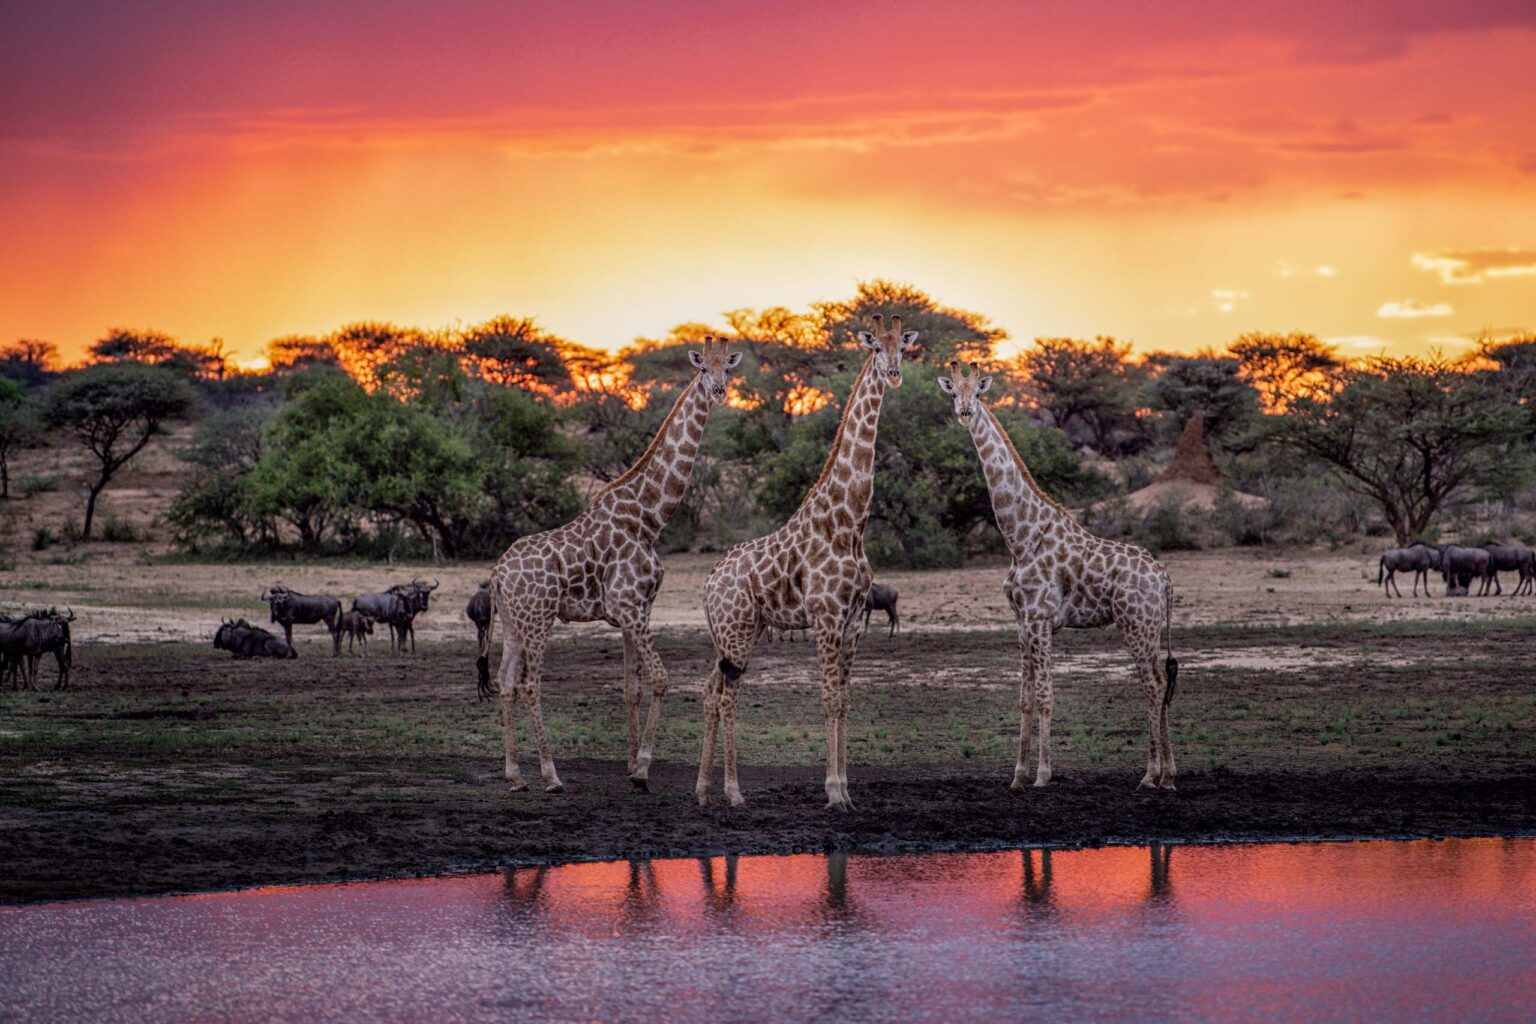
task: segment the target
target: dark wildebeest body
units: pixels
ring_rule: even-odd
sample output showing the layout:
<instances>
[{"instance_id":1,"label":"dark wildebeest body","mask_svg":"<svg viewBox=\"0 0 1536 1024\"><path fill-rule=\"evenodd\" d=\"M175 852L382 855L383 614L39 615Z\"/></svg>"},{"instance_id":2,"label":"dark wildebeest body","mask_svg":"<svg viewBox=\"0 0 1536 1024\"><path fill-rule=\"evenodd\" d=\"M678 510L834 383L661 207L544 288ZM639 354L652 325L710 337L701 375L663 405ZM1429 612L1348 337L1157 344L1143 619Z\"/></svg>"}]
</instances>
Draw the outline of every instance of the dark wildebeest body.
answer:
<instances>
[{"instance_id":1,"label":"dark wildebeest body","mask_svg":"<svg viewBox=\"0 0 1536 1024\"><path fill-rule=\"evenodd\" d=\"M486 581L481 584L466 606L465 613L468 619L475 625L477 632L477 650L484 646L487 631L490 627L491 615L490 582Z\"/></svg>"},{"instance_id":2,"label":"dark wildebeest body","mask_svg":"<svg viewBox=\"0 0 1536 1024\"><path fill-rule=\"evenodd\" d=\"M253 626L243 619L232 621L226 620L215 633L214 646L219 649L230 651L235 659L262 658L293 659L297 657L296 650L281 638L262 628Z\"/></svg>"},{"instance_id":3,"label":"dark wildebeest body","mask_svg":"<svg viewBox=\"0 0 1536 1024\"><path fill-rule=\"evenodd\" d=\"M899 631L900 620L897 608L898 593L894 588L874 582L870 587L865 606L865 627L867 631L871 615L876 610L882 610L887 613L889 626L888 638L893 637Z\"/></svg>"},{"instance_id":4,"label":"dark wildebeest body","mask_svg":"<svg viewBox=\"0 0 1536 1024\"><path fill-rule=\"evenodd\" d=\"M1416 541L1408 547L1389 549L1379 559L1378 584L1383 585L1386 595L1390 598L1395 588L1398 598L1402 596L1394 577L1398 571L1410 571L1414 573L1413 595L1417 596L1419 583L1422 577L1427 597L1429 595L1428 572L1432 569L1439 570L1442 552L1439 547L1422 541Z\"/></svg>"},{"instance_id":5,"label":"dark wildebeest body","mask_svg":"<svg viewBox=\"0 0 1536 1024\"><path fill-rule=\"evenodd\" d=\"M1519 582L1515 591L1516 595L1528 591L1533 571L1533 551L1524 547L1486 542L1479 547L1488 552L1490 559L1489 575L1493 584L1495 594L1502 595L1502 588L1498 576L1500 571L1515 571L1518 575Z\"/></svg>"},{"instance_id":6,"label":"dark wildebeest body","mask_svg":"<svg viewBox=\"0 0 1536 1024\"><path fill-rule=\"evenodd\" d=\"M9 677L16 688L35 689L40 658L46 654L54 654L58 671L54 689L69 689L72 664L72 643L69 624L74 618L72 611L61 615L55 610L33 612L19 620L7 619L0 627L0 680Z\"/></svg>"},{"instance_id":7,"label":"dark wildebeest body","mask_svg":"<svg viewBox=\"0 0 1536 1024\"><path fill-rule=\"evenodd\" d=\"M414 580L410 583L391 586L386 592L359 595L353 604L353 610L362 612L377 622L383 622L390 627L392 649L403 651L408 637L411 645L411 651L415 654L414 618L428 609L431 592L438 587L437 580L429 584L419 580Z\"/></svg>"},{"instance_id":8,"label":"dark wildebeest body","mask_svg":"<svg viewBox=\"0 0 1536 1024\"><path fill-rule=\"evenodd\" d=\"M1478 596L1486 594L1490 585L1491 559L1487 551L1481 548L1470 548L1447 544L1442 550L1441 571L1447 588L1445 596L1468 596L1472 579L1480 579L1482 583Z\"/></svg>"},{"instance_id":9,"label":"dark wildebeest body","mask_svg":"<svg viewBox=\"0 0 1536 1024\"><path fill-rule=\"evenodd\" d=\"M304 625L324 623L333 640L333 656L339 656L341 636L340 629L341 605L338 599L327 596L301 594L282 585L274 585L265 592L261 599L270 603L271 621L283 626L286 643L292 647L292 629L295 624Z\"/></svg>"},{"instance_id":10,"label":"dark wildebeest body","mask_svg":"<svg viewBox=\"0 0 1536 1024\"><path fill-rule=\"evenodd\" d=\"M350 611L343 614L340 619L339 632L346 635L349 655L353 652L355 642L360 653L365 656L367 638L373 634L373 621L361 611Z\"/></svg>"}]
</instances>

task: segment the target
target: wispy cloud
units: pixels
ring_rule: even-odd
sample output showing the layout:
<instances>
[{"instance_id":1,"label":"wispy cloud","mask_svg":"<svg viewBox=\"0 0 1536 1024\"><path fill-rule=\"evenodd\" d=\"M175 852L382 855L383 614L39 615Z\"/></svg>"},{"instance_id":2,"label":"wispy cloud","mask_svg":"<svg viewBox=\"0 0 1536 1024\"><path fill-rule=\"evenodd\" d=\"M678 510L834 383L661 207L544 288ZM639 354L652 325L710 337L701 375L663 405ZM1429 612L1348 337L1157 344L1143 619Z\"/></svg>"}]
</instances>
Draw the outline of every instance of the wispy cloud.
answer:
<instances>
[{"instance_id":1,"label":"wispy cloud","mask_svg":"<svg viewBox=\"0 0 1536 1024\"><path fill-rule=\"evenodd\" d=\"M1376 311L1376 316L1382 318L1410 319L1446 317L1453 315L1454 309L1449 303L1441 302L1430 304L1411 299L1399 301L1389 301L1382 304Z\"/></svg>"},{"instance_id":2,"label":"wispy cloud","mask_svg":"<svg viewBox=\"0 0 1536 1024\"><path fill-rule=\"evenodd\" d=\"M1486 279L1517 276L1536 275L1536 250L1515 248L1479 248L1473 249L1413 253L1412 262L1416 268L1438 274L1443 284L1482 284Z\"/></svg>"},{"instance_id":3,"label":"wispy cloud","mask_svg":"<svg viewBox=\"0 0 1536 1024\"><path fill-rule=\"evenodd\" d=\"M1297 266L1286 261L1280 261L1277 265L1276 272L1277 276L1287 279L1306 277L1331 278L1337 276L1338 272L1334 266L1326 264L1320 264L1310 267Z\"/></svg>"},{"instance_id":4,"label":"wispy cloud","mask_svg":"<svg viewBox=\"0 0 1536 1024\"><path fill-rule=\"evenodd\" d=\"M1249 294L1246 290L1228 289L1212 289L1211 294L1212 301L1220 313L1230 313L1234 311L1238 303L1249 298Z\"/></svg>"}]
</instances>

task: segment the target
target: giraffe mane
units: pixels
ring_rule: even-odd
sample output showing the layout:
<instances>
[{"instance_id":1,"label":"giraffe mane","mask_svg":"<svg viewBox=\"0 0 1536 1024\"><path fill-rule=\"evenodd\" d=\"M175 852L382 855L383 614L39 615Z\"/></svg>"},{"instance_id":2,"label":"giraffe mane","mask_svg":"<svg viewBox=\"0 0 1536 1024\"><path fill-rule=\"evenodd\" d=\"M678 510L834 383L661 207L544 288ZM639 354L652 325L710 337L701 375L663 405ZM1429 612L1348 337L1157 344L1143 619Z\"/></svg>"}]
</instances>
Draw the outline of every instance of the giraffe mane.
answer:
<instances>
[{"instance_id":1,"label":"giraffe mane","mask_svg":"<svg viewBox=\"0 0 1536 1024\"><path fill-rule=\"evenodd\" d=\"M828 478L836 461L846 429L854 395L858 393L860 387L871 370L874 358L872 353L866 360L850 392L849 400L842 413L837 431L820 475L807 492L795 514L806 508Z\"/></svg>"},{"instance_id":2,"label":"giraffe mane","mask_svg":"<svg viewBox=\"0 0 1536 1024\"><path fill-rule=\"evenodd\" d=\"M1018 452L1010 436L989 407L979 401L977 404L987 416L999 434L1014 464L1019 471L1026 485L1040 498L1070 521L1076 523L1068 510L1038 485L1026 463Z\"/></svg>"},{"instance_id":3,"label":"giraffe mane","mask_svg":"<svg viewBox=\"0 0 1536 1024\"><path fill-rule=\"evenodd\" d=\"M593 500L630 481L640 473L654 457L674 420L679 414L684 401L689 397L699 378L696 373L682 389L672 408L656 431L646 449L625 473L608 484L593 496Z\"/></svg>"}]
</instances>

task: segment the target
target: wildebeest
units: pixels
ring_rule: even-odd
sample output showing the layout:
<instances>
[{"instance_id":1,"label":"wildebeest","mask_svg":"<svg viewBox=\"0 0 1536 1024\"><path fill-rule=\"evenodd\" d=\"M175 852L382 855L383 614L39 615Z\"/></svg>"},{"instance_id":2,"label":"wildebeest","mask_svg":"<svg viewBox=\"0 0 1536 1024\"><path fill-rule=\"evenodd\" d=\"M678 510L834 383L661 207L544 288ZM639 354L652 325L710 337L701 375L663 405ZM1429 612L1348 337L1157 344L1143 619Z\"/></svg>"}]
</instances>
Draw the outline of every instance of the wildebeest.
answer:
<instances>
[{"instance_id":1,"label":"wildebeest","mask_svg":"<svg viewBox=\"0 0 1536 1024\"><path fill-rule=\"evenodd\" d=\"M1516 595L1529 591L1534 570L1533 561L1536 555L1531 549L1512 545L1504 545L1493 542L1485 542L1479 547L1488 552L1490 559L1489 576L1495 589L1495 594L1502 595L1502 588L1498 576L1500 571L1515 571L1518 575L1519 582L1515 591Z\"/></svg>"},{"instance_id":2,"label":"wildebeest","mask_svg":"<svg viewBox=\"0 0 1536 1024\"><path fill-rule=\"evenodd\" d=\"M1473 578L1482 580L1479 596L1485 595L1490 586L1491 560L1489 553L1484 549L1447 545L1441 551L1441 572L1446 585L1446 596L1468 596Z\"/></svg>"},{"instance_id":3,"label":"wildebeest","mask_svg":"<svg viewBox=\"0 0 1536 1024\"><path fill-rule=\"evenodd\" d=\"M339 626L339 633L347 635L348 653L353 653L354 641L362 655L366 656L366 639L373 634L373 622L367 615L359 611L350 611L342 614Z\"/></svg>"},{"instance_id":4,"label":"wildebeest","mask_svg":"<svg viewBox=\"0 0 1536 1024\"><path fill-rule=\"evenodd\" d=\"M69 689L72 664L72 643L69 624L75 619L71 610L61 614L55 609L30 613L19 620L5 616L0 624L0 681L8 677L16 688L35 689L39 661L44 654L53 653L59 670L54 689Z\"/></svg>"},{"instance_id":5,"label":"wildebeest","mask_svg":"<svg viewBox=\"0 0 1536 1024\"><path fill-rule=\"evenodd\" d=\"M871 615L876 610L884 610L888 616L889 627L888 637L893 637L899 631L900 620L897 608L898 593L894 588L878 583L872 583L866 600L865 611L865 627L867 631Z\"/></svg>"},{"instance_id":6,"label":"wildebeest","mask_svg":"<svg viewBox=\"0 0 1536 1024\"><path fill-rule=\"evenodd\" d=\"M431 592L440 585L434 580L430 584L418 579L406 584L399 584L389 587L385 592L362 594L353 602L353 610L363 612L376 622L383 622L390 627L392 649L403 650L408 636L411 644L411 652L415 653L414 630L414 617L428 609Z\"/></svg>"},{"instance_id":7,"label":"wildebeest","mask_svg":"<svg viewBox=\"0 0 1536 1024\"><path fill-rule=\"evenodd\" d=\"M1410 571L1414 572L1413 595L1417 596L1419 582L1422 577L1427 597L1429 595L1428 572L1432 569L1439 570L1443 550L1437 545L1431 545L1419 539L1406 547L1389 549L1380 557L1377 584L1383 585L1386 596L1391 597L1395 588L1399 597L1403 596L1394 578L1398 571Z\"/></svg>"},{"instance_id":8,"label":"wildebeest","mask_svg":"<svg viewBox=\"0 0 1536 1024\"><path fill-rule=\"evenodd\" d=\"M465 613L468 619L475 625L477 632L477 650L483 643L491 621L491 607L490 580L481 583L466 605Z\"/></svg>"},{"instance_id":9,"label":"wildebeest","mask_svg":"<svg viewBox=\"0 0 1536 1024\"><path fill-rule=\"evenodd\" d=\"M297 658L296 650L289 644L264 628L253 626L242 618L237 620L225 620L215 633L213 644L217 649L228 650L237 659L266 657L270 658L291 659Z\"/></svg>"},{"instance_id":10,"label":"wildebeest","mask_svg":"<svg viewBox=\"0 0 1536 1024\"><path fill-rule=\"evenodd\" d=\"M283 625L286 643L292 647L292 629L295 624L302 625L324 623L333 638L333 656L339 656L341 635L340 631L341 603L336 599L328 596L303 594L277 583L263 592L262 600L270 603L271 622Z\"/></svg>"}]
</instances>

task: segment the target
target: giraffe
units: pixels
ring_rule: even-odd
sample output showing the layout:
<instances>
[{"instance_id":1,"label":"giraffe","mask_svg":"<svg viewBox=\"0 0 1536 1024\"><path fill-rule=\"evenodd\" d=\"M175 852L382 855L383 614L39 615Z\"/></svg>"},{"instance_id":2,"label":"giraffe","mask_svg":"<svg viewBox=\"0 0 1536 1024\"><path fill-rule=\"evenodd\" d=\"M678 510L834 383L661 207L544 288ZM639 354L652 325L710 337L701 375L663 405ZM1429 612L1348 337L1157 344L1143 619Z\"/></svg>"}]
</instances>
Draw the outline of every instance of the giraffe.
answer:
<instances>
[{"instance_id":1,"label":"giraffe","mask_svg":"<svg viewBox=\"0 0 1536 1024\"><path fill-rule=\"evenodd\" d=\"M812 629L822 676L821 698L826 739L825 789L829 808L851 809L846 776L846 719L850 669L862 628L862 611L873 576L862 545L873 488L873 470L878 421L884 389L901 385L902 354L916 343L917 331L903 331L899 317L891 316L889 325L876 313L872 331L860 331L857 338L869 354L849 396L832 448L821 474L796 511L776 532L734 546L721 558L705 582L705 608L717 656L704 690L704 739L695 794L701 806L709 804L717 730L724 726L724 790L731 806L744 804L737 777L735 714L738 689L751 652L766 630Z\"/></svg>"},{"instance_id":2,"label":"giraffe","mask_svg":"<svg viewBox=\"0 0 1536 1024\"><path fill-rule=\"evenodd\" d=\"M517 763L515 714L518 703L526 704L547 792L563 789L554 764L541 715L540 685L545 645L556 618L564 622L602 620L622 631L624 650L624 691L628 729L628 773L635 790L645 791L667 678L649 629L650 610L664 574L654 543L684 497L710 410L726 401L728 372L741 362L741 352L727 352L725 339L711 336L688 358L698 372L681 393L647 449L627 472L597 493L576 520L555 529L517 539L500 559L490 575L492 618L481 639L477 664L482 698L497 692L488 672L491 636L498 611L505 631L499 675L504 735L505 775L514 792L527 789ZM651 699L640 735L641 676L651 685Z\"/></svg>"},{"instance_id":3,"label":"giraffe","mask_svg":"<svg viewBox=\"0 0 1536 1024\"><path fill-rule=\"evenodd\" d=\"M1166 570L1143 548L1096 537L1078 524L1069 513L1041 490L996 417L979 399L993 382L972 363L967 367L953 361L950 376L937 380L942 391L953 396L956 416L969 429L987 480L997 524L1013 559L1003 589L1016 617L1021 658L1019 749L1011 788L1025 787L1032 728L1038 716L1039 748L1034 786L1045 786L1051 777L1050 724L1052 707L1051 648L1054 633L1062 628L1092 628L1115 624L1134 661L1136 676L1145 692L1150 736L1147 770L1139 786L1174 790L1175 764L1168 731L1168 708L1176 688L1177 668L1170 642L1172 587ZM1160 639L1167 647L1167 660L1160 665L1156 657Z\"/></svg>"}]
</instances>

